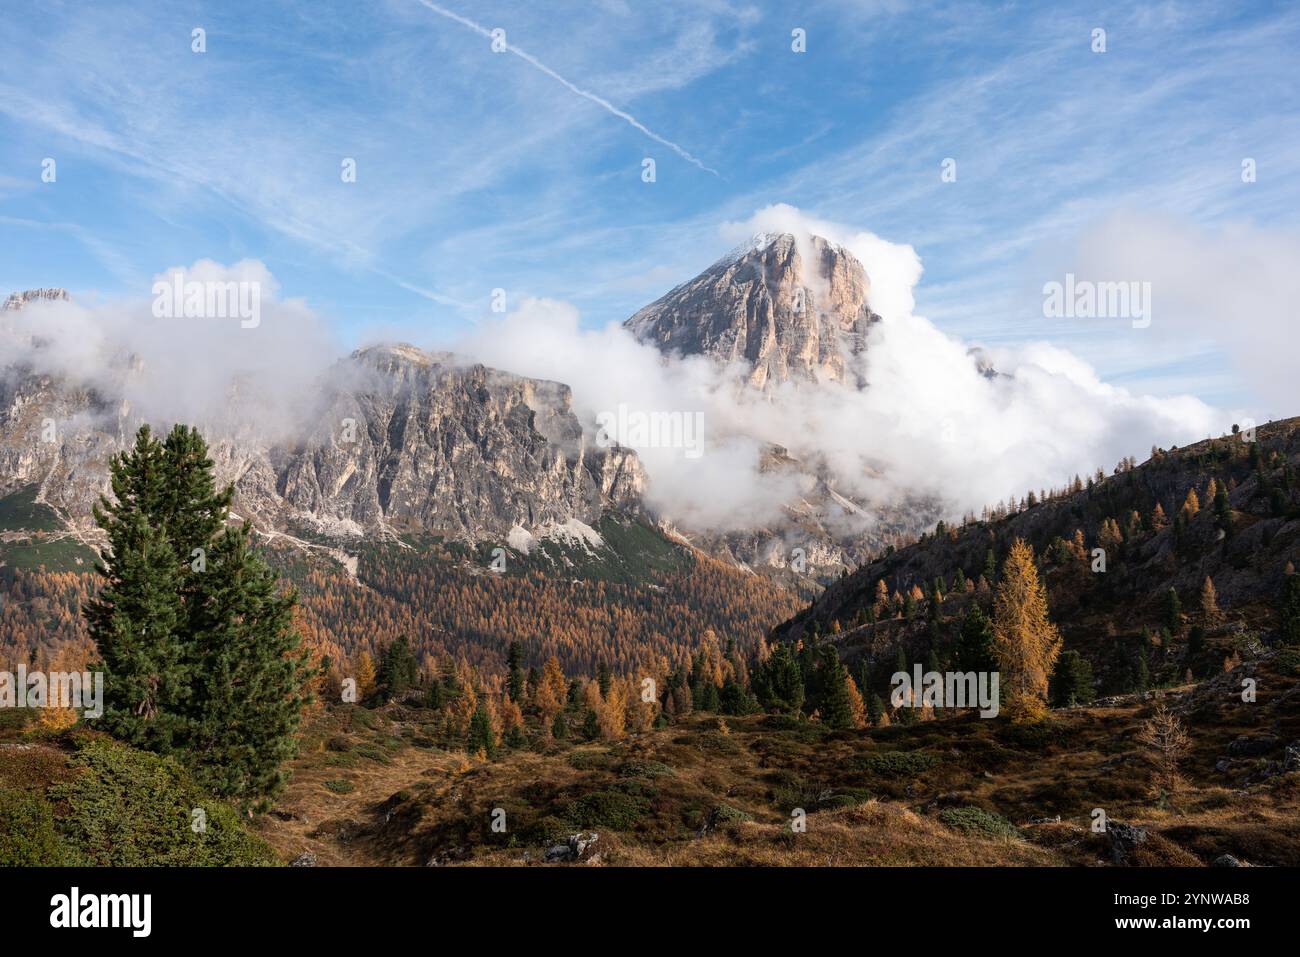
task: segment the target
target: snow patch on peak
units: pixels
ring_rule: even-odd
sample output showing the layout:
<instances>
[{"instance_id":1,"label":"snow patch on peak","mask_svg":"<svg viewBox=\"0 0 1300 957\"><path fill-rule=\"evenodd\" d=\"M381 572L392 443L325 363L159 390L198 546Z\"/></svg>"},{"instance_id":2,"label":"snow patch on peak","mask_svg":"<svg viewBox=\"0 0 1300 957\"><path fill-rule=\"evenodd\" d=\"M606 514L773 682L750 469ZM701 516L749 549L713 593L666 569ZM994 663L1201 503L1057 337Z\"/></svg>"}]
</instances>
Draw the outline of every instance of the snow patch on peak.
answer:
<instances>
[{"instance_id":1,"label":"snow patch on peak","mask_svg":"<svg viewBox=\"0 0 1300 957\"><path fill-rule=\"evenodd\" d=\"M733 265L748 256L765 250L787 233L759 232L754 234L746 241L736 246L715 263L715 268L723 268Z\"/></svg>"}]
</instances>

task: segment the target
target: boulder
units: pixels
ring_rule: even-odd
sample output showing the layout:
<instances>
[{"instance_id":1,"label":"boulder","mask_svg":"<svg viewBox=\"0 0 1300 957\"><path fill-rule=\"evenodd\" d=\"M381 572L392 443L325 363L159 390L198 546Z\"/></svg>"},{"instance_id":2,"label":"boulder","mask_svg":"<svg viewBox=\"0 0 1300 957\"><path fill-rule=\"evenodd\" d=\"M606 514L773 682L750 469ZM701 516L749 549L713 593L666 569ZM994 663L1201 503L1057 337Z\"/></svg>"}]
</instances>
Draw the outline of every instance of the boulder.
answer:
<instances>
[{"instance_id":1,"label":"boulder","mask_svg":"<svg viewBox=\"0 0 1300 957\"><path fill-rule=\"evenodd\" d=\"M1251 757L1263 755L1277 748L1281 742L1277 736L1268 734L1261 734L1257 735L1241 735L1230 743L1227 749L1229 755L1241 757Z\"/></svg>"},{"instance_id":2,"label":"boulder","mask_svg":"<svg viewBox=\"0 0 1300 957\"><path fill-rule=\"evenodd\" d=\"M545 850L543 857L546 862L557 862L589 860L594 857L594 847L599 840L597 832L580 832L569 835L565 842L552 845Z\"/></svg>"},{"instance_id":3,"label":"boulder","mask_svg":"<svg viewBox=\"0 0 1300 957\"><path fill-rule=\"evenodd\" d=\"M1124 866L1130 863L1129 859L1138 846L1148 839L1148 831L1143 827L1110 821L1107 826L1106 832L1111 852L1113 862L1118 866Z\"/></svg>"}]
</instances>

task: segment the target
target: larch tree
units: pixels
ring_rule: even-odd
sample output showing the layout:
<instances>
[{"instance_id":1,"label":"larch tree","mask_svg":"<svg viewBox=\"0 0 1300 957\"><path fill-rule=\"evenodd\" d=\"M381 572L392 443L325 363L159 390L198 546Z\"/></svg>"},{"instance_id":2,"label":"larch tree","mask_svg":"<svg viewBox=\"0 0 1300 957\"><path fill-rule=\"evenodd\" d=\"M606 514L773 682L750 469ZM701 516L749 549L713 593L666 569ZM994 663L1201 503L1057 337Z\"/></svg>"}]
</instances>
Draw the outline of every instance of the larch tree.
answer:
<instances>
[{"instance_id":1,"label":"larch tree","mask_svg":"<svg viewBox=\"0 0 1300 957\"><path fill-rule=\"evenodd\" d=\"M852 723L853 728L863 728L868 725L867 706L857 684L850 675L846 675L845 683Z\"/></svg>"},{"instance_id":2,"label":"larch tree","mask_svg":"<svg viewBox=\"0 0 1300 957\"><path fill-rule=\"evenodd\" d=\"M1039 578L1031 547L1021 539L1016 539L1004 564L994 603L994 649L999 665L1001 687L1005 688L1005 708L1014 721L1033 721L1045 714L1049 680L1062 643L1059 633L1050 620L1046 591Z\"/></svg>"},{"instance_id":3,"label":"larch tree","mask_svg":"<svg viewBox=\"0 0 1300 957\"><path fill-rule=\"evenodd\" d=\"M557 658L552 655L545 664L541 678L534 692L534 706L541 717L543 727L550 728L556 718L565 707L567 691L567 682Z\"/></svg>"},{"instance_id":4,"label":"larch tree","mask_svg":"<svg viewBox=\"0 0 1300 957\"><path fill-rule=\"evenodd\" d=\"M1182 782L1178 769L1178 763L1190 748L1190 739L1181 721L1161 702L1154 713L1142 726L1138 736L1140 741L1155 751L1158 763L1158 783L1166 796L1171 796L1179 790Z\"/></svg>"},{"instance_id":5,"label":"larch tree","mask_svg":"<svg viewBox=\"0 0 1300 957\"><path fill-rule=\"evenodd\" d=\"M374 692L376 685L376 668L372 657L368 651L362 650L355 655L353 666L358 701L364 701Z\"/></svg>"},{"instance_id":6,"label":"larch tree","mask_svg":"<svg viewBox=\"0 0 1300 957\"><path fill-rule=\"evenodd\" d=\"M1204 580L1200 595L1200 602L1203 618L1207 625L1217 625L1223 622L1223 616L1217 601L1217 594L1211 577L1207 575Z\"/></svg>"}]
</instances>

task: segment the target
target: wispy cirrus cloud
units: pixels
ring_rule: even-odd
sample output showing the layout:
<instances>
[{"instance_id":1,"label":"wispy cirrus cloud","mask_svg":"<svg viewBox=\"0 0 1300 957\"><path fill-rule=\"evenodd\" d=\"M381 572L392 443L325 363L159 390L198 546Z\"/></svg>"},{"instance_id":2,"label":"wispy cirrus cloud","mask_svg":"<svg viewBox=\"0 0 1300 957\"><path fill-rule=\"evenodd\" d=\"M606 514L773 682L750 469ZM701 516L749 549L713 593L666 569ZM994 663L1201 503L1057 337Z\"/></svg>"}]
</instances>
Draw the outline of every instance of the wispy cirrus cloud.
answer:
<instances>
[{"instance_id":1,"label":"wispy cirrus cloud","mask_svg":"<svg viewBox=\"0 0 1300 957\"><path fill-rule=\"evenodd\" d=\"M559 83L571 92L595 104L612 115L622 120L654 141L666 146L683 159L702 170L717 176L719 171L708 166L676 143L651 130L631 114L615 106L606 99L572 82L523 49L502 39L500 46L501 50L512 54ZM441 16L460 24L489 39L493 39L493 32L472 20L427 0L415 0L420 4Z\"/></svg>"}]
</instances>

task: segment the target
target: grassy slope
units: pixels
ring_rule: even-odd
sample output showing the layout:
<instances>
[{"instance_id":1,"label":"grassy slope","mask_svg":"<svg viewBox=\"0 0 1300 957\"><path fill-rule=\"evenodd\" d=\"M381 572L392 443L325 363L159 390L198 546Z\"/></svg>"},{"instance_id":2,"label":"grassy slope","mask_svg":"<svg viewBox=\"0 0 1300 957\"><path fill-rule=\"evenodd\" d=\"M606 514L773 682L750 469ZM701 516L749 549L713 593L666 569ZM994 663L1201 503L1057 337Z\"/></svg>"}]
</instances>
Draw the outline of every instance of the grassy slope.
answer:
<instances>
[{"instance_id":1,"label":"grassy slope","mask_svg":"<svg viewBox=\"0 0 1300 957\"><path fill-rule=\"evenodd\" d=\"M0 564L25 570L35 570L42 567L51 572L90 571L96 559L94 552L64 532L62 523L54 509L36 501L38 487L33 485L0 499Z\"/></svg>"},{"instance_id":2,"label":"grassy slope","mask_svg":"<svg viewBox=\"0 0 1300 957\"><path fill-rule=\"evenodd\" d=\"M7 714L0 730L0 866L196 866L269 865L277 861L269 846L247 830L239 812L196 787L177 762L132 749L101 734L80 730L53 736L21 730L31 717L23 711ZM197 830L192 826L196 807L204 812L204 829Z\"/></svg>"},{"instance_id":3,"label":"grassy slope","mask_svg":"<svg viewBox=\"0 0 1300 957\"><path fill-rule=\"evenodd\" d=\"M1027 729L968 716L842 733L760 716L725 719L725 734L714 716L696 715L677 725L615 743L597 742L512 752L485 764L435 746L420 730L429 713L409 708L320 712L312 723L290 788L261 831L285 860L309 849L325 864L516 864L538 861L548 843L582 828L599 832L602 862L615 865L1088 865L1109 862L1106 838L1089 830L1093 808L1102 807L1112 820L1148 825L1155 834L1140 863L1203 864L1226 852L1254 864L1300 865L1300 774L1262 775L1282 757L1283 743L1300 737L1300 701L1295 660L1275 655L1232 676L1164 693L1193 731L1194 748L1181 768L1188 785L1169 803L1154 799L1155 761L1135 736L1155 702L1134 696L1113 707L1059 710L1047 726ZM1280 741L1263 755L1239 761L1225 774L1214 767L1237 735L1276 734ZM1244 706L1236 693L1242 673L1260 680L1259 703ZM1000 816L1017 828L1010 834L961 828L962 820L995 824ZM494 834L489 823L494 807L506 809L507 832ZM806 833L790 832L793 807L808 811ZM337 795L324 782L343 780L352 787ZM975 807L998 817L948 813Z\"/></svg>"}]
</instances>

